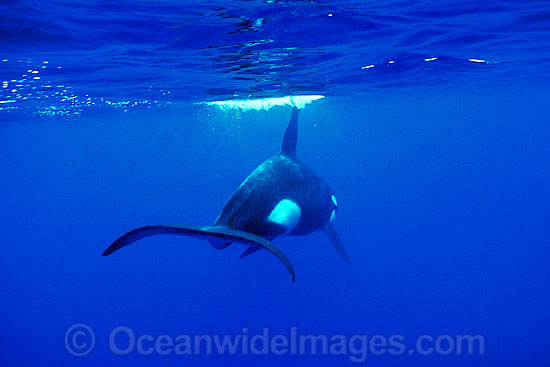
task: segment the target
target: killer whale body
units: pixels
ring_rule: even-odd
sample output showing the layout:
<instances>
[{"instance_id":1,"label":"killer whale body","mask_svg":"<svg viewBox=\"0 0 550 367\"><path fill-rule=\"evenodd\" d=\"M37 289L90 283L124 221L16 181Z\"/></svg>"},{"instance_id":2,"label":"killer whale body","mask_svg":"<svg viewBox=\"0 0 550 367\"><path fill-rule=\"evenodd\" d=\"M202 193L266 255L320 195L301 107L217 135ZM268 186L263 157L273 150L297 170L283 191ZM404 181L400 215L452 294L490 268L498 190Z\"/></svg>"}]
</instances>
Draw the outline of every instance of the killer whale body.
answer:
<instances>
[{"instance_id":1,"label":"killer whale body","mask_svg":"<svg viewBox=\"0 0 550 367\"><path fill-rule=\"evenodd\" d=\"M291 275L291 279L295 282L295 275L292 265L284 253L269 241L283 235L296 236L308 234L315 230L321 229L326 232L335 249L346 262L352 262L344 246L331 225L338 207L335 197L328 185L310 168L300 161L296 155L299 110L293 106L291 119L285 132L281 151L261 164L250 174L230 197L212 226L176 225L159 225L142 227L132 230L116 240L104 251L103 256L107 256L121 248L146 237L157 235L182 235L207 240L217 249L224 249L232 243L241 243L249 246L240 257L244 257L264 248L281 260Z\"/></svg>"}]
</instances>

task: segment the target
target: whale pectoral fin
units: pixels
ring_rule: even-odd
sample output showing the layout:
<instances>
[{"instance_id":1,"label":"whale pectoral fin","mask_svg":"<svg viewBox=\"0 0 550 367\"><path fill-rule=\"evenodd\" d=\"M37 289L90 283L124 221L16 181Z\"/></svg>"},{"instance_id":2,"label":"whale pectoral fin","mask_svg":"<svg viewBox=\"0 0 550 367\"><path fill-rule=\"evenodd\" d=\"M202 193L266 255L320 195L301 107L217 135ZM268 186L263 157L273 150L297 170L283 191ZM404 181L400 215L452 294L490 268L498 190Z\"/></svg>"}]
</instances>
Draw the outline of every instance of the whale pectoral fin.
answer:
<instances>
[{"instance_id":1,"label":"whale pectoral fin","mask_svg":"<svg viewBox=\"0 0 550 367\"><path fill-rule=\"evenodd\" d=\"M325 223L323 227L334 247L338 253L346 262L350 263L352 262L350 257L345 248L342 242L339 238L335 231L330 223Z\"/></svg>"},{"instance_id":2,"label":"whale pectoral fin","mask_svg":"<svg viewBox=\"0 0 550 367\"><path fill-rule=\"evenodd\" d=\"M259 247L249 246L240 256L240 258L243 258L252 254L261 249Z\"/></svg>"},{"instance_id":3,"label":"whale pectoral fin","mask_svg":"<svg viewBox=\"0 0 550 367\"><path fill-rule=\"evenodd\" d=\"M209 239L209 241L214 248L220 250L220 249L224 249L231 245L231 242L224 241L217 239Z\"/></svg>"},{"instance_id":4,"label":"whale pectoral fin","mask_svg":"<svg viewBox=\"0 0 550 367\"><path fill-rule=\"evenodd\" d=\"M107 256L121 248L126 246L146 237L158 235L182 235L207 240L242 243L258 249L261 248L265 249L281 260L288 270L291 276L292 281L295 281L295 274L290 262L284 253L270 242L262 237L246 232L223 227L210 227L174 225L157 225L138 228L131 231L119 238L114 242L103 252L102 256Z\"/></svg>"}]
</instances>

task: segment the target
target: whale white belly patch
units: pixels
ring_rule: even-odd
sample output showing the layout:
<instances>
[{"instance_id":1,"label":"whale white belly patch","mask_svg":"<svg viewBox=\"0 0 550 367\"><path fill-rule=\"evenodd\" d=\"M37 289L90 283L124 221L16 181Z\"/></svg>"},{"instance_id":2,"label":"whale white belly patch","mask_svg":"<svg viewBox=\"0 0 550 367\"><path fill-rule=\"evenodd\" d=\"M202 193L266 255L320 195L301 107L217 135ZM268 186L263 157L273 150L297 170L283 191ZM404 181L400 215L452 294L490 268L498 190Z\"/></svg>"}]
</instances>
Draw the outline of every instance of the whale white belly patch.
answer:
<instances>
[{"instance_id":1,"label":"whale white belly patch","mask_svg":"<svg viewBox=\"0 0 550 367\"><path fill-rule=\"evenodd\" d=\"M284 227L285 229L284 236L290 232L295 228L299 221L301 216L301 210L299 206L291 200L287 199L283 199L277 204L270 214L268 220Z\"/></svg>"}]
</instances>

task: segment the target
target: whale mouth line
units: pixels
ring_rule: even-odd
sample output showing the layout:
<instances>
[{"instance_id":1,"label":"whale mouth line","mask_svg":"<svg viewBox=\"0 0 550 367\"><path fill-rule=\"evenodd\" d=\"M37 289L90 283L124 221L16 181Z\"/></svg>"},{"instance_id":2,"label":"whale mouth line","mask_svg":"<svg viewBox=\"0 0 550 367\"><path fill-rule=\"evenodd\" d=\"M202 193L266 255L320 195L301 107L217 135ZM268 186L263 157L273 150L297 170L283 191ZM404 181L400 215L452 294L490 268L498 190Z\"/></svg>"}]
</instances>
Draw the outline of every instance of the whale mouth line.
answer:
<instances>
[{"instance_id":1,"label":"whale mouth line","mask_svg":"<svg viewBox=\"0 0 550 367\"><path fill-rule=\"evenodd\" d=\"M243 111L254 110L258 111L263 110L269 110L274 107L279 106L292 106L302 110L305 106L314 101L325 97L322 95L297 95L295 96L290 96L270 98L233 100L229 100L205 102L201 102L200 104L205 104L209 106L216 106L224 111L232 109L237 109Z\"/></svg>"}]
</instances>

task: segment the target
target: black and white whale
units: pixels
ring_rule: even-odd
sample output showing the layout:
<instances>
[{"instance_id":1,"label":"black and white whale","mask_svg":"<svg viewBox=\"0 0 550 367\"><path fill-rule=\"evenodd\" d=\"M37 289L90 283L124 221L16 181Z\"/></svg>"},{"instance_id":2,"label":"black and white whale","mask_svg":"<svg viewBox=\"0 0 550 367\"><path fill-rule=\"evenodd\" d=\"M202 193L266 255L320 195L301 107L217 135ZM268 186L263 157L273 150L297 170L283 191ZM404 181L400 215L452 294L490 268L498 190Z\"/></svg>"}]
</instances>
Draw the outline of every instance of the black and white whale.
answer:
<instances>
[{"instance_id":1,"label":"black and white whale","mask_svg":"<svg viewBox=\"0 0 550 367\"><path fill-rule=\"evenodd\" d=\"M251 173L230 197L212 226L174 225L157 225L138 228L119 238L106 249L102 256L108 255L119 249L145 237L164 234L183 235L207 240L217 249L224 249L232 243L241 243L249 246L240 257L249 255L260 249L265 249L277 256L285 265L290 273L294 282L295 276L293 268L285 254L270 242L274 238L285 235L290 236L306 235L316 230L324 230L337 251L345 261L350 262L350 258L331 224L338 209L337 200L331 189L314 171L299 160L296 155L299 109L293 107L292 115L285 133L281 150L278 154L264 162Z\"/></svg>"}]
</instances>

